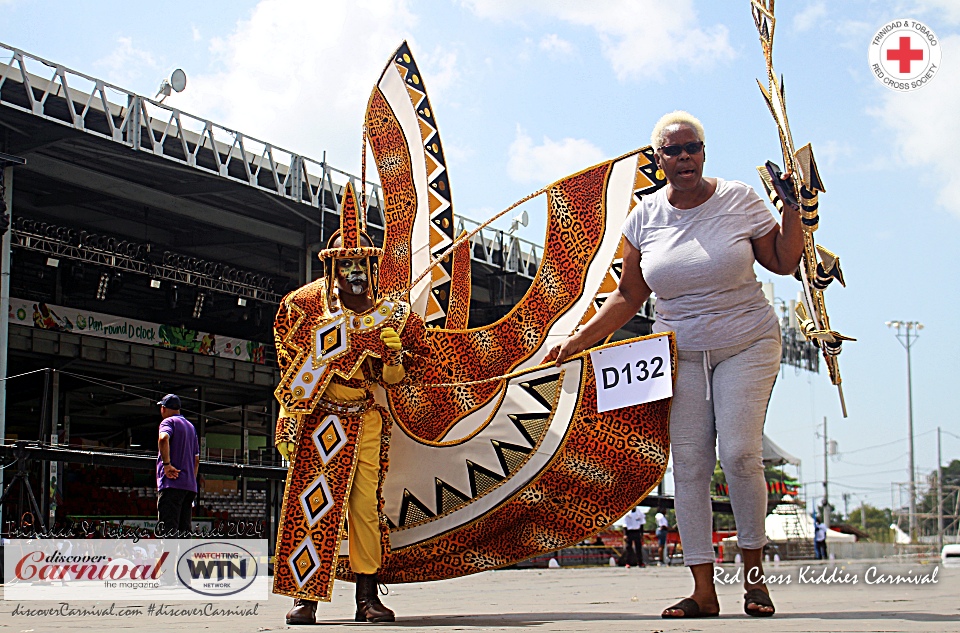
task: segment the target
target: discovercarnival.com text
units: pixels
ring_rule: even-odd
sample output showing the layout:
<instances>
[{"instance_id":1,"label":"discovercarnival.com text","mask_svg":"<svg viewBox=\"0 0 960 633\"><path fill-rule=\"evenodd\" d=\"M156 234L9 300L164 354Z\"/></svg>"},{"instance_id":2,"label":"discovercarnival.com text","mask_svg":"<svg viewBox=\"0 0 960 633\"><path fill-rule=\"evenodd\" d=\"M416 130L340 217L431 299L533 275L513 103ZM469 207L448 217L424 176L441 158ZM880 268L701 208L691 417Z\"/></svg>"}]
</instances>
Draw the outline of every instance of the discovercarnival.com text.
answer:
<instances>
[{"instance_id":1,"label":"discovercarnival.com text","mask_svg":"<svg viewBox=\"0 0 960 633\"><path fill-rule=\"evenodd\" d=\"M147 606L118 607L114 602L108 607L77 607L62 601L58 606L45 608L29 608L18 602L10 614L15 617L101 617L105 618L142 616L159 617L228 617L235 616L246 617L258 615L259 602L247 607L239 605L235 608L214 607L213 603L207 603L201 606L183 607L164 604L151 603Z\"/></svg>"}]
</instances>

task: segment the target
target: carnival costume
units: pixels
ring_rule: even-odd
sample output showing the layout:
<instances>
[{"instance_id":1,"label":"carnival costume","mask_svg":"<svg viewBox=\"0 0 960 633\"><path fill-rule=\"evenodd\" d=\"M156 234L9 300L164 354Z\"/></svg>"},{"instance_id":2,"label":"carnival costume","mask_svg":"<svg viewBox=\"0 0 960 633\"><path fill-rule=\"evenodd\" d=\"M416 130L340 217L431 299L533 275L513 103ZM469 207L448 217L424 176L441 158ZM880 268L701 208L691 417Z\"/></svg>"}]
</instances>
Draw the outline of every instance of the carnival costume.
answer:
<instances>
[{"instance_id":1,"label":"carnival costume","mask_svg":"<svg viewBox=\"0 0 960 633\"><path fill-rule=\"evenodd\" d=\"M390 433L389 414L375 402L372 389L375 384L398 384L406 375L404 364L416 366L415 355L423 350L423 324L406 303L394 298L376 298L373 273L367 288L373 307L361 314L351 313L335 295L334 273L338 260L366 260L366 271L376 270L372 258L381 256L381 249L361 245L360 236L370 240L357 226L356 196L348 184L342 204L341 227L319 256L328 264L325 278L307 285L285 297L277 316L275 334L282 379L275 393L283 408L276 430L276 444L293 443L276 553L274 592L312 602L330 599L334 580L334 562L340 551L345 517L349 514L350 564L358 579L358 621L371 617L364 605L372 600L380 607L376 594L376 574L380 566L386 528L380 518L379 490L385 470ZM288 614L288 623L311 622L313 605ZM384 342L384 329L398 333L403 348L395 350Z\"/></svg>"},{"instance_id":2,"label":"carnival costume","mask_svg":"<svg viewBox=\"0 0 960 633\"><path fill-rule=\"evenodd\" d=\"M507 566L593 537L639 503L661 480L669 457L668 421L671 398L599 413L592 360L588 352L571 357L561 367L540 364L549 349L591 318L621 277L623 242L619 227L640 199L663 186L648 146L581 171L539 191L547 196L547 232L543 250L527 259L505 246L503 268L534 276L528 290L503 318L487 326L468 328L472 257L491 246L478 232L457 236L449 179L434 112L410 48L404 43L390 59L368 101L364 130L376 163L382 190L385 232L377 282L387 313L369 315L401 326L407 376L394 387L373 384L369 408L384 419L381 478L378 498L384 546L378 580L393 583L444 579ZM277 437L296 427L297 451L288 484L278 547L276 593L328 601L334 578L354 580L353 535L342 540L342 507L356 448L353 439L363 426L358 412L329 408L320 384L328 385L326 374L348 375L357 357L380 343L327 308L319 282L296 292L284 302L277 320L277 346L284 378L276 393L286 411L297 414L297 425L281 420ZM671 377L677 363L672 336L668 332L669 363ZM341 557L335 573L328 564L338 551L352 555ZM423 320L427 329L411 328L411 321Z\"/></svg>"}]
</instances>

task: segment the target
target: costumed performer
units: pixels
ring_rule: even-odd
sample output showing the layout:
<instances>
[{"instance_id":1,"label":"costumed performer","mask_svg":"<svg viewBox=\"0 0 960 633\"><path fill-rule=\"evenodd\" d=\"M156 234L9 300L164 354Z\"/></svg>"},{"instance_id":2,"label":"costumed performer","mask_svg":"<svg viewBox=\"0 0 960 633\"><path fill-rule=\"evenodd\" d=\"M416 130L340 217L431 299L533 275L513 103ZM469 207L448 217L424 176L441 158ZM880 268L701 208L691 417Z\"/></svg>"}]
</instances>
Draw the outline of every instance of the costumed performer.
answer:
<instances>
[{"instance_id":1,"label":"costumed performer","mask_svg":"<svg viewBox=\"0 0 960 633\"><path fill-rule=\"evenodd\" d=\"M621 282L592 320L548 354L558 363L609 335L635 315L652 291L657 293L655 332L675 331L679 355L678 374L669 424L674 466L676 517L683 545L685 564L691 568L695 585L694 594L662 612L663 617L706 617L719 615L719 603L713 582L712 513L709 490L719 444L720 465L725 473L745 567L744 611L751 616L773 616L774 607L762 579L761 554L766 541L764 529L767 496L762 461L762 435L767 405L779 369L781 347L779 323L771 305L766 301L753 267L755 261L775 274L793 274L799 264L804 246L799 208L784 206L781 228L752 187L740 182L702 176L705 157L703 125L692 115L678 111L663 116L654 127L651 139L657 166L669 183L663 189L645 197L627 219L623 231L626 241Z\"/></svg>"},{"instance_id":2,"label":"costumed performer","mask_svg":"<svg viewBox=\"0 0 960 633\"><path fill-rule=\"evenodd\" d=\"M422 346L423 322L400 298L377 298L376 259L383 253L358 226L356 197L351 186L346 186L341 209L341 226L320 254L326 268L325 277L286 295L276 318L275 336L282 377L276 395L282 406L276 434L276 447L290 463L277 542L273 593L293 596L296 602L286 616L287 624L315 624L317 601L330 601L343 534L344 513L348 524L349 563L356 581L356 621L394 622L395 614L378 600L378 573L387 541L387 525L381 493L390 433L390 415L374 401L373 389L376 384L389 388L404 381L407 365L415 364L417 354L426 354Z\"/></svg>"}]
</instances>

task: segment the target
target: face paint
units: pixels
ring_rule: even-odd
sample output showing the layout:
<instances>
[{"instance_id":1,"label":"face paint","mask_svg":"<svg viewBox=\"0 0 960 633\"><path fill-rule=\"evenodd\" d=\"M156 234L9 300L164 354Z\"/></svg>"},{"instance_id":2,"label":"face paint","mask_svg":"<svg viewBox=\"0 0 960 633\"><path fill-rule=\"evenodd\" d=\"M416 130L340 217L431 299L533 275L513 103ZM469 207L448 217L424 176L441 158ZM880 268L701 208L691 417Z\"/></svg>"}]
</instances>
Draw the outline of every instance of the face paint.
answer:
<instances>
[{"instance_id":1,"label":"face paint","mask_svg":"<svg viewBox=\"0 0 960 633\"><path fill-rule=\"evenodd\" d=\"M340 291L355 295L361 295L366 293L368 287L369 281L366 258L359 258L355 259L337 259L335 263L336 269L337 284Z\"/></svg>"}]
</instances>

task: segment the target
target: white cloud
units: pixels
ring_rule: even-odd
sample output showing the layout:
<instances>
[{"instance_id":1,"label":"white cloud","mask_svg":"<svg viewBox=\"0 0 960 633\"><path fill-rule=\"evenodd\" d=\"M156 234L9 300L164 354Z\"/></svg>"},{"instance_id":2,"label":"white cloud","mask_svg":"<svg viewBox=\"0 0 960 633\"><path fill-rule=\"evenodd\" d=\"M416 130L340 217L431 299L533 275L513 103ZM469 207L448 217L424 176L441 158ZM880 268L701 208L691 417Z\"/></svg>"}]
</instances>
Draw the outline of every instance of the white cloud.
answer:
<instances>
[{"instance_id":1,"label":"white cloud","mask_svg":"<svg viewBox=\"0 0 960 633\"><path fill-rule=\"evenodd\" d=\"M561 38L556 34L548 34L541 38L538 45L539 49L552 54L559 55L570 55L573 51L573 45L568 41Z\"/></svg>"},{"instance_id":2,"label":"white cloud","mask_svg":"<svg viewBox=\"0 0 960 633\"><path fill-rule=\"evenodd\" d=\"M816 143L815 152L818 163L825 167L831 167L838 163L838 161L854 156L854 151L852 146L848 143L831 139L821 143Z\"/></svg>"},{"instance_id":3,"label":"white cloud","mask_svg":"<svg viewBox=\"0 0 960 633\"><path fill-rule=\"evenodd\" d=\"M821 1L809 5L794 16L793 25L797 31L806 31L812 28L824 18L827 14L827 9L825 3Z\"/></svg>"},{"instance_id":4,"label":"white cloud","mask_svg":"<svg viewBox=\"0 0 960 633\"><path fill-rule=\"evenodd\" d=\"M156 75L157 86L163 77L157 73L161 66L150 52L136 48L131 37L120 37L114 50L106 56L94 62L94 66L100 70L108 82L123 87L138 83L145 74Z\"/></svg>"},{"instance_id":5,"label":"white cloud","mask_svg":"<svg viewBox=\"0 0 960 633\"><path fill-rule=\"evenodd\" d=\"M840 45L844 48L857 50L861 50L866 46L876 33L878 25L864 21L850 20L840 20L834 24L834 30L841 38Z\"/></svg>"},{"instance_id":6,"label":"white cloud","mask_svg":"<svg viewBox=\"0 0 960 633\"><path fill-rule=\"evenodd\" d=\"M458 52L454 50L448 50L439 45L428 51L422 51L414 50L418 63L424 75L423 79L431 101L435 104L441 104L441 111L454 105L451 100L450 92L452 87L460 80L460 75L458 63ZM372 89L373 82L378 75L374 74L368 80Z\"/></svg>"},{"instance_id":7,"label":"white cloud","mask_svg":"<svg viewBox=\"0 0 960 633\"><path fill-rule=\"evenodd\" d=\"M895 149L900 159L907 165L918 168L912 171L922 174L922 182L939 189L938 203L960 217L960 154L955 149L960 146L960 128L954 124L956 112L960 111L960 73L943 71L937 74L927 87L908 93L896 93L885 90L882 106L870 111L892 131ZM944 50L960 50L960 35L952 35L940 40Z\"/></svg>"},{"instance_id":8,"label":"white cloud","mask_svg":"<svg viewBox=\"0 0 960 633\"><path fill-rule=\"evenodd\" d=\"M195 25L191 25L191 32L193 42L198 42L202 40L202 36L200 31Z\"/></svg>"},{"instance_id":9,"label":"white cloud","mask_svg":"<svg viewBox=\"0 0 960 633\"><path fill-rule=\"evenodd\" d=\"M923 13L932 12L945 19L948 23L955 24L960 23L960 4L955 0L916 0L916 10ZM927 23L934 31L938 30L936 25ZM909 15L906 17L913 17Z\"/></svg>"},{"instance_id":10,"label":"white cloud","mask_svg":"<svg viewBox=\"0 0 960 633\"><path fill-rule=\"evenodd\" d=\"M600 40L602 49L619 80L662 78L679 72L678 66L692 67L701 71L710 69L736 55L729 42L728 30L724 25L700 26L692 0L677 0L667 3L656 0L606 0L602 2L586 3L579 0L531 0L521 3L511 0L462 0L477 16L493 20L521 20L524 13L537 14L575 25L592 29Z\"/></svg>"},{"instance_id":11,"label":"white cloud","mask_svg":"<svg viewBox=\"0 0 960 633\"><path fill-rule=\"evenodd\" d=\"M211 41L210 52L218 57L222 70L213 74L191 76L191 87L179 96L176 106L261 139L318 160L327 152L327 160L340 169L359 174L361 131L366 103L375 81L394 50L408 35L417 22L404 0L261 0L244 20L239 21L230 35ZM424 72L431 92L440 91L456 77L456 55L440 52L427 53L410 44ZM439 69L425 63L426 58L441 64ZM376 176L374 167L368 165L368 178Z\"/></svg>"},{"instance_id":12,"label":"white cloud","mask_svg":"<svg viewBox=\"0 0 960 633\"><path fill-rule=\"evenodd\" d=\"M534 145L533 139L518 125L515 138L508 151L507 169L509 177L516 182L526 184L545 185L604 160L605 153L586 139L565 138L555 141L545 136L541 145Z\"/></svg>"}]
</instances>

